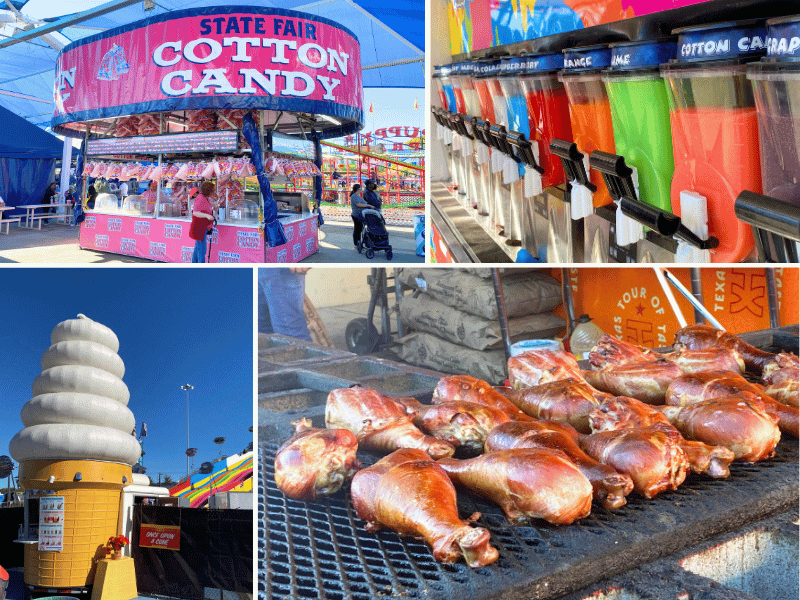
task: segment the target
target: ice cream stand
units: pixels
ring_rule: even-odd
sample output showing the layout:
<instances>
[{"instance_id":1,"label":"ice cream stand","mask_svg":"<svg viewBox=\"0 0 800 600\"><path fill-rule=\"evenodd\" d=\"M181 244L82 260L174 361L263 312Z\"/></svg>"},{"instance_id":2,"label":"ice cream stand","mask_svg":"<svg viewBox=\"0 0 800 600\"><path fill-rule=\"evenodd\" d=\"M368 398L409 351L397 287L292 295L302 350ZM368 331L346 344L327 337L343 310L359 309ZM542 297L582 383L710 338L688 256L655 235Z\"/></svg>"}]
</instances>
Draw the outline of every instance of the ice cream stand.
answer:
<instances>
[{"instance_id":1,"label":"ice cream stand","mask_svg":"<svg viewBox=\"0 0 800 600\"><path fill-rule=\"evenodd\" d=\"M215 180L221 206L210 242L209 262L297 262L318 251L318 216L311 207L320 203L322 192L322 154L319 140L356 133L363 125L360 43L352 32L329 19L282 9L243 6L223 7L218 6L170 12L87 37L66 46L57 58L53 131L84 140L80 170L84 192L90 177L157 182L152 193L133 194L126 199L100 197L81 225L80 242L82 247L166 262L190 262L194 243L189 237L188 191L204 180ZM313 199L301 192L274 193L271 183L282 184L300 179L313 180ZM247 193L246 178L257 182L258 193Z\"/></svg>"},{"instance_id":2,"label":"ice cream stand","mask_svg":"<svg viewBox=\"0 0 800 600\"><path fill-rule=\"evenodd\" d=\"M140 444L130 432L135 426L135 417L127 405L131 396L123 380L125 366L118 354L119 340L111 329L82 315L57 324L51 334L51 345L41 357L42 371L32 382L32 398L22 407L21 416L24 427L9 443L10 453L20 465L19 482L24 489L25 512L18 542L24 544L24 582L29 593L36 596L55 592L79 596L88 595L93 583L102 598L102 582L111 571L118 592L136 595L133 561L109 560L103 549L108 539L119 534L130 536L130 520L127 513L135 495L152 497L169 496L167 489L149 486L149 477L131 471L142 453ZM133 588L120 591L120 582L128 582Z\"/></svg>"}]
</instances>

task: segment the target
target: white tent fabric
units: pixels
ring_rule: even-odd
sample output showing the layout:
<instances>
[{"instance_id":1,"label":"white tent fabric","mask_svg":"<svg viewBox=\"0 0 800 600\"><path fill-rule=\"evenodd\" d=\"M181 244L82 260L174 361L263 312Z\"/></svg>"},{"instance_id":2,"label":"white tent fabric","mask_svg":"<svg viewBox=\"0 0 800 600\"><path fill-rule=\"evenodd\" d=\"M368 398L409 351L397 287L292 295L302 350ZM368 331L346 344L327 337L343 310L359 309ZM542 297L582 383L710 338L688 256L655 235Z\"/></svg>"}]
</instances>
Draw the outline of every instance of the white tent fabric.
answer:
<instances>
[{"instance_id":1,"label":"white tent fabric","mask_svg":"<svg viewBox=\"0 0 800 600\"><path fill-rule=\"evenodd\" d=\"M233 0L143 0L132 5L60 30L54 33L0 49L0 105L42 127L48 127L53 110L53 80L57 48L88 35L170 11L217 5L251 5L272 6L304 12L328 18L340 23L355 33L361 44L364 87L424 87L424 0L407 0L391 3L381 0ZM5 0L0 0L0 40L20 32L24 26L32 27L106 4L109 0ZM147 12L144 7L149 3L156 6Z\"/></svg>"}]
</instances>

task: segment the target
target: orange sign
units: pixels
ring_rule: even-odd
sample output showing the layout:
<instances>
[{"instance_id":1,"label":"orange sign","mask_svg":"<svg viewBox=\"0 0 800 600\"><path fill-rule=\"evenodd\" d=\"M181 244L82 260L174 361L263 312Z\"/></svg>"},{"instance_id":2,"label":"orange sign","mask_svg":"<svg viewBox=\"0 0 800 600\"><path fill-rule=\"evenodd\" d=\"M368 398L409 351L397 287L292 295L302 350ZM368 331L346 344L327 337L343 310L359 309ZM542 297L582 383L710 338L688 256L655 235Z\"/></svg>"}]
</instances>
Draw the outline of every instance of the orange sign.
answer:
<instances>
[{"instance_id":1,"label":"orange sign","mask_svg":"<svg viewBox=\"0 0 800 600\"><path fill-rule=\"evenodd\" d=\"M648 347L670 346L680 326L652 268L635 267L631 268L571 268L568 273L575 306L575 315L588 314L603 331L628 342ZM701 279L704 305L728 331L739 333L770 328L765 268L733 267L729 268L701 268ZM785 325L798 323L798 269L793 267L775 268L780 324ZM694 310L690 303L673 288L673 293L687 322L694 323ZM669 267L670 271L687 289L691 289L691 269ZM553 274L560 279L560 270L554 270Z\"/></svg>"},{"instance_id":2,"label":"orange sign","mask_svg":"<svg viewBox=\"0 0 800 600\"><path fill-rule=\"evenodd\" d=\"M180 526L170 525L141 524L139 544L140 547L149 547L174 550L180 550Z\"/></svg>"}]
</instances>

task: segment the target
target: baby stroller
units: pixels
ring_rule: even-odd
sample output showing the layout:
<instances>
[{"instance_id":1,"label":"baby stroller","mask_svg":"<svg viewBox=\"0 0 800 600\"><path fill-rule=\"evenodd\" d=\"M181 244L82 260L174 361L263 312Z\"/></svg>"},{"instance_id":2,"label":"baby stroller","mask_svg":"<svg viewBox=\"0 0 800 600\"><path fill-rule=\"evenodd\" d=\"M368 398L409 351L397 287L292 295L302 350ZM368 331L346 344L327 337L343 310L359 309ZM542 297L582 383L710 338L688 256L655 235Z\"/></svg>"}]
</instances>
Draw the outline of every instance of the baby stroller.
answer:
<instances>
[{"instance_id":1,"label":"baby stroller","mask_svg":"<svg viewBox=\"0 0 800 600\"><path fill-rule=\"evenodd\" d=\"M387 260L391 260L393 256L392 251L392 247L389 243L389 237L385 227L385 220L378 210L364 208L362 212L363 225L361 237L357 249L360 254L366 247L365 255L369 260L375 257L375 251L385 251Z\"/></svg>"}]
</instances>

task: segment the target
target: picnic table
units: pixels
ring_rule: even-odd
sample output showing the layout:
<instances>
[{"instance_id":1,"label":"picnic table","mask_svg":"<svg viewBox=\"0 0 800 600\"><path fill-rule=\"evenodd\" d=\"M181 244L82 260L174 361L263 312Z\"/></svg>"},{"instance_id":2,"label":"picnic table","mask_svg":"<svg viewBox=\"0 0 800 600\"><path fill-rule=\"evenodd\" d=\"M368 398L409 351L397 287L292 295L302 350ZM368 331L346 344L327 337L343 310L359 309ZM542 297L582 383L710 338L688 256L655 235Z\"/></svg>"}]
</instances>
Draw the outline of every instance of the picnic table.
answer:
<instances>
[{"instance_id":1,"label":"picnic table","mask_svg":"<svg viewBox=\"0 0 800 600\"><path fill-rule=\"evenodd\" d=\"M42 204L20 205L17 207L26 209L25 222L25 226L32 229L34 220L38 222L38 229L41 229L41 224L42 220L53 218L57 221L63 217L65 224L70 217L71 219L72 209L72 203L55 203L51 204ZM51 208L50 207L56 208L59 207L65 207L65 212L60 214L47 212L48 213L34 214L37 209Z\"/></svg>"},{"instance_id":2,"label":"picnic table","mask_svg":"<svg viewBox=\"0 0 800 600\"><path fill-rule=\"evenodd\" d=\"M3 212L9 210L16 208L15 206L0 206L0 232L2 232L2 226L5 225L6 229L5 234L8 235L10 230L10 224L13 222L20 223L21 217L10 218L8 219L3 219Z\"/></svg>"}]
</instances>

